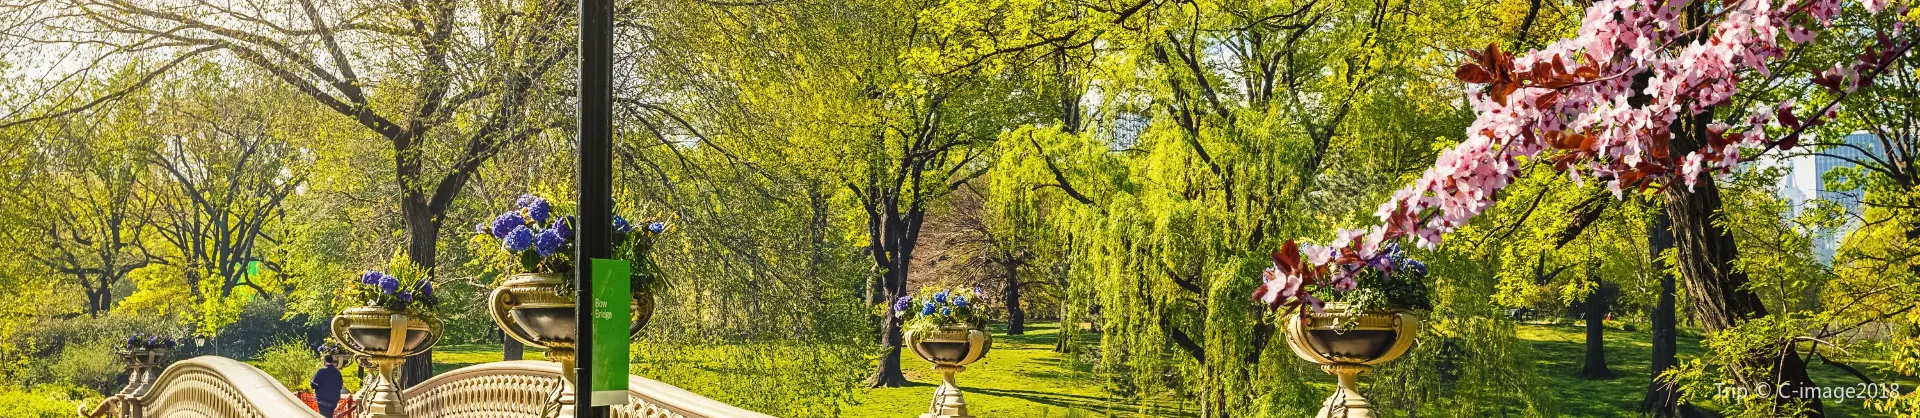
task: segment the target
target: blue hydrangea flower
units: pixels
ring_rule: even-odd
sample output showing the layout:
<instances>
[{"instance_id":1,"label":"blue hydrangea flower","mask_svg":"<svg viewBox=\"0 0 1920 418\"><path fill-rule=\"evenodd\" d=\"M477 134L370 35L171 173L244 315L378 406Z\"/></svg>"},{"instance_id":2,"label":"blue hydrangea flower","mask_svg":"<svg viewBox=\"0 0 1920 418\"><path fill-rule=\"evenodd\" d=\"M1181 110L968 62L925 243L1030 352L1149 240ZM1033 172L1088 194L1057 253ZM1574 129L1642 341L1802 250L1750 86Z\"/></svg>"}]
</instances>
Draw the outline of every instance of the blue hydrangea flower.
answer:
<instances>
[{"instance_id":1,"label":"blue hydrangea flower","mask_svg":"<svg viewBox=\"0 0 1920 418\"><path fill-rule=\"evenodd\" d=\"M554 228L564 240L571 240L573 237L573 231L571 225L574 218L571 216L565 216L557 220Z\"/></svg>"},{"instance_id":2,"label":"blue hydrangea flower","mask_svg":"<svg viewBox=\"0 0 1920 418\"><path fill-rule=\"evenodd\" d=\"M544 199L531 194L524 194L515 200L515 205L520 208L527 208L532 206L537 201L544 201Z\"/></svg>"},{"instance_id":3,"label":"blue hydrangea flower","mask_svg":"<svg viewBox=\"0 0 1920 418\"><path fill-rule=\"evenodd\" d=\"M151 336L151 335L147 337L147 346L151 347L160 345L160 342L157 336Z\"/></svg>"},{"instance_id":4,"label":"blue hydrangea flower","mask_svg":"<svg viewBox=\"0 0 1920 418\"><path fill-rule=\"evenodd\" d=\"M534 237L534 247L541 256L549 256L557 252L565 241L555 229L548 229L538 234Z\"/></svg>"},{"instance_id":5,"label":"blue hydrangea flower","mask_svg":"<svg viewBox=\"0 0 1920 418\"><path fill-rule=\"evenodd\" d=\"M417 291L424 297L429 297L433 296L434 291L430 281L426 280L422 280L419 285Z\"/></svg>"},{"instance_id":6,"label":"blue hydrangea flower","mask_svg":"<svg viewBox=\"0 0 1920 418\"><path fill-rule=\"evenodd\" d=\"M524 251L533 246L534 234L531 229L521 224L503 237L502 244L503 248L512 252L517 252Z\"/></svg>"},{"instance_id":7,"label":"blue hydrangea flower","mask_svg":"<svg viewBox=\"0 0 1920 418\"><path fill-rule=\"evenodd\" d=\"M613 230L615 233L626 234L630 233L634 230L634 226L627 220L625 218L618 215L614 215L613 220Z\"/></svg>"},{"instance_id":8,"label":"blue hydrangea flower","mask_svg":"<svg viewBox=\"0 0 1920 418\"><path fill-rule=\"evenodd\" d=\"M506 239L509 234L513 232L515 228L526 226L526 220L522 217L518 211L509 211L498 216L493 222L491 231L493 236L500 239Z\"/></svg>"},{"instance_id":9,"label":"blue hydrangea flower","mask_svg":"<svg viewBox=\"0 0 1920 418\"><path fill-rule=\"evenodd\" d=\"M892 307L895 312L903 312L909 309L910 302L911 300L909 296L900 296Z\"/></svg>"},{"instance_id":10,"label":"blue hydrangea flower","mask_svg":"<svg viewBox=\"0 0 1920 418\"><path fill-rule=\"evenodd\" d=\"M667 224L664 222L653 222L647 225L647 230L653 233L660 233L664 232L667 228Z\"/></svg>"},{"instance_id":11,"label":"blue hydrangea flower","mask_svg":"<svg viewBox=\"0 0 1920 418\"><path fill-rule=\"evenodd\" d=\"M140 345L140 337L137 335L133 335L128 338L128 347L134 347Z\"/></svg>"},{"instance_id":12,"label":"blue hydrangea flower","mask_svg":"<svg viewBox=\"0 0 1920 418\"><path fill-rule=\"evenodd\" d=\"M361 276L360 283L367 285L378 285L380 278L383 274L376 271L367 271Z\"/></svg>"},{"instance_id":13,"label":"blue hydrangea flower","mask_svg":"<svg viewBox=\"0 0 1920 418\"><path fill-rule=\"evenodd\" d=\"M382 274L378 284L384 293L389 294L393 294L399 290L400 283L398 279L392 276Z\"/></svg>"},{"instance_id":14,"label":"blue hydrangea flower","mask_svg":"<svg viewBox=\"0 0 1920 418\"><path fill-rule=\"evenodd\" d=\"M413 299L413 295L408 292L400 292L395 295L397 299L403 302L411 302Z\"/></svg>"},{"instance_id":15,"label":"blue hydrangea flower","mask_svg":"<svg viewBox=\"0 0 1920 418\"><path fill-rule=\"evenodd\" d=\"M952 315L952 311L950 307L945 307L941 308L941 314L944 316L950 316Z\"/></svg>"},{"instance_id":16,"label":"blue hydrangea flower","mask_svg":"<svg viewBox=\"0 0 1920 418\"><path fill-rule=\"evenodd\" d=\"M1415 275L1422 277L1426 276L1428 272L1427 266L1422 262L1415 260L1409 260L1407 263L1409 269L1414 272Z\"/></svg>"},{"instance_id":17,"label":"blue hydrangea flower","mask_svg":"<svg viewBox=\"0 0 1920 418\"><path fill-rule=\"evenodd\" d=\"M550 218L552 210L551 204L544 199L538 199L527 207L527 212L530 218L539 223L544 223Z\"/></svg>"},{"instance_id":18,"label":"blue hydrangea flower","mask_svg":"<svg viewBox=\"0 0 1920 418\"><path fill-rule=\"evenodd\" d=\"M969 302L964 296L956 295L952 297L952 301L953 305L961 307L967 307Z\"/></svg>"},{"instance_id":19,"label":"blue hydrangea flower","mask_svg":"<svg viewBox=\"0 0 1920 418\"><path fill-rule=\"evenodd\" d=\"M935 304L941 304L946 303L949 294L949 290L943 290L933 295L932 299Z\"/></svg>"},{"instance_id":20,"label":"blue hydrangea flower","mask_svg":"<svg viewBox=\"0 0 1920 418\"><path fill-rule=\"evenodd\" d=\"M920 315L930 315L934 313L937 308L935 304L931 303L924 303Z\"/></svg>"}]
</instances>

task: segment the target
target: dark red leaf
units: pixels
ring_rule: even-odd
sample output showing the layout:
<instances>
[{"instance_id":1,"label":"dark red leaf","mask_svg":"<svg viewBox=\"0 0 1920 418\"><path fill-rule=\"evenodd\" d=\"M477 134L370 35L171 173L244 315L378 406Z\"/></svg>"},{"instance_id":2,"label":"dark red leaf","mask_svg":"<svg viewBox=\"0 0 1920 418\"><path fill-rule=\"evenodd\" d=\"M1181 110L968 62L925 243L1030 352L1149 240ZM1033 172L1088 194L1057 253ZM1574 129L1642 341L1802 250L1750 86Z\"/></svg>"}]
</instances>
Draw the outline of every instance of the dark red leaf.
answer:
<instances>
[{"instance_id":1,"label":"dark red leaf","mask_svg":"<svg viewBox=\"0 0 1920 418\"><path fill-rule=\"evenodd\" d=\"M1591 80L1599 77L1599 70L1595 67L1591 65L1585 65L1575 70L1574 74L1581 79Z\"/></svg>"},{"instance_id":2,"label":"dark red leaf","mask_svg":"<svg viewBox=\"0 0 1920 418\"><path fill-rule=\"evenodd\" d=\"M1823 86L1834 92L1840 91L1841 80L1837 77L1830 77L1817 73L1812 76L1811 81L1812 83Z\"/></svg>"},{"instance_id":3,"label":"dark red leaf","mask_svg":"<svg viewBox=\"0 0 1920 418\"><path fill-rule=\"evenodd\" d=\"M1456 70L1455 77L1461 81L1472 84L1485 84L1493 81L1493 75L1478 64L1469 63L1463 65Z\"/></svg>"},{"instance_id":4,"label":"dark red leaf","mask_svg":"<svg viewBox=\"0 0 1920 418\"><path fill-rule=\"evenodd\" d=\"M1776 117L1781 123L1784 126L1791 129L1800 129L1801 125L1797 117L1792 112L1790 108L1779 108L1776 113Z\"/></svg>"},{"instance_id":5,"label":"dark red leaf","mask_svg":"<svg viewBox=\"0 0 1920 418\"><path fill-rule=\"evenodd\" d=\"M1282 248L1272 255L1277 268L1282 274L1294 275L1301 270L1301 265L1300 252L1295 241L1290 240L1283 244Z\"/></svg>"}]
</instances>

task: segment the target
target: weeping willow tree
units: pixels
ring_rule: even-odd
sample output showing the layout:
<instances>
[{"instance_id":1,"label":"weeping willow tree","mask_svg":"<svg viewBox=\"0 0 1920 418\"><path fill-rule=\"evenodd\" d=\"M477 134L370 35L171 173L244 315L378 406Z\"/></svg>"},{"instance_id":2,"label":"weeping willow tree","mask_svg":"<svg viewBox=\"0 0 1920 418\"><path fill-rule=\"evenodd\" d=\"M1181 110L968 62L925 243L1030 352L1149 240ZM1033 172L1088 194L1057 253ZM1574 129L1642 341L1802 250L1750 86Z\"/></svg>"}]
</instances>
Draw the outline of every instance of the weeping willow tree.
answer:
<instances>
[{"instance_id":1,"label":"weeping willow tree","mask_svg":"<svg viewBox=\"0 0 1920 418\"><path fill-rule=\"evenodd\" d=\"M1453 103L1459 86L1427 82L1421 72L1446 56L1444 40L1479 39L1486 34L1460 34L1458 25L1485 9L1420 15L1409 12L1427 3L1325 2L1203 2L1163 4L1144 2L1133 7L1085 8L1036 39L1057 41L1056 120L1001 134L992 194L1001 217L1040 217L1033 234L1072 261L1065 276L1075 302L1063 304L1063 323L1092 323L1100 333L1096 350L1112 391L1143 396L1170 394L1195 400L1202 416L1305 414L1319 399L1303 382L1319 378L1281 346L1273 317L1254 305L1248 296L1271 250L1293 237L1323 237L1336 224L1366 216L1384 184L1398 183L1431 158L1434 139L1460 135L1467 117ZM1468 292L1466 298L1484 300L1487 293ZM1477 334L1492 339L1499 329Z\"/></svg>"}]
</instances>

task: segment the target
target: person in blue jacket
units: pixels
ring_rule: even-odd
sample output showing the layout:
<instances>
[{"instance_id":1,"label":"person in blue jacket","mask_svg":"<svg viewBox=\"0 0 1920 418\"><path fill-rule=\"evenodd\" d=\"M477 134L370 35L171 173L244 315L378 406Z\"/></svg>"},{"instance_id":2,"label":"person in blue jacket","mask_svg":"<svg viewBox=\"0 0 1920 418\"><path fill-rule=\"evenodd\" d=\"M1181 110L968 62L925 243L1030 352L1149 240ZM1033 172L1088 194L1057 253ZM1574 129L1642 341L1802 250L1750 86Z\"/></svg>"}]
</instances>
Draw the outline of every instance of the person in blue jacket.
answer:
<instances>
[{"instance_id":1,"label":"person in blue jacket","mask_svg":"<svg viewBox=\"0 0 1920 418\"><path fill-rule=\"evenodd\" d=\"M323 366L311 377L310 384L314 391L315 399L318 406L318 411L324 417L332 417L341 395L343 383L341 373L334 363L332 356L323 356Z\"/></svg>"}]
</instances>

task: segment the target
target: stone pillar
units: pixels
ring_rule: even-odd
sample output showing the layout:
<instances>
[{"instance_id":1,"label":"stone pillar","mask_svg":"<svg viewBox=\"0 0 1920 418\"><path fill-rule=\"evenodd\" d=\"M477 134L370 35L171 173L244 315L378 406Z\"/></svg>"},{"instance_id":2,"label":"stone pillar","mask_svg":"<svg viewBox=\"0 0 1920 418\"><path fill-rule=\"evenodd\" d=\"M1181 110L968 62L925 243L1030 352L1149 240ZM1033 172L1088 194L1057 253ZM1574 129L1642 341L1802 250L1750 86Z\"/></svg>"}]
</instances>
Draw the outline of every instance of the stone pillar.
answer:
<instances>
[{"instance_id":1,"label":"stone pillar","mask_svg":"<svg viewBox=\"0 0 1920 418\"><path fill-rule=\"evenodd\" d=\"M1336 391L1324 403L1316 418L1375 418L1370 402L1358 391L1357 376L1369 370L1370 366L1343 363L1337 364L1322 365L1322 369L1326 372L1336 376L1338 384Z\"/></svg>"},{"instance_id":2,"label":"stone pillar","mask_svg":"<svg viewBox=\"0 0 1920 418\"><path fill-rule=\"evenodd\" d=\"M968 413L962 393L955 382L954 375L958 372L965 370L965 366L936 365L935 369L942 374L942 383L937 389L930 405L929 412L920 416L922 418L974 418Z\"/></svg>"}]
</instances>

